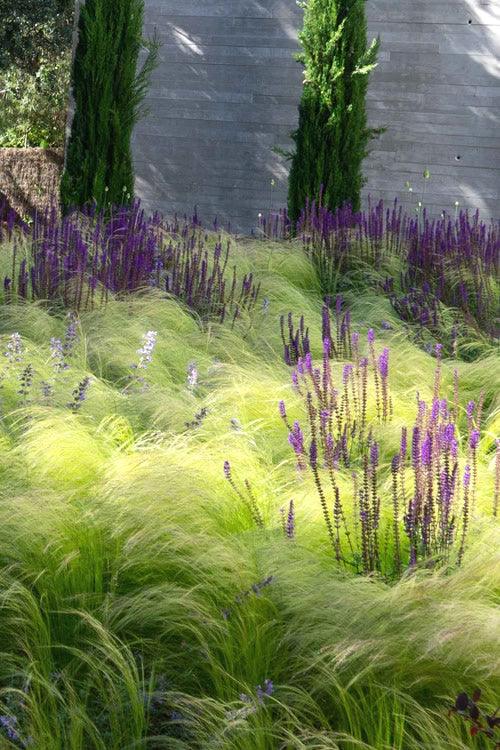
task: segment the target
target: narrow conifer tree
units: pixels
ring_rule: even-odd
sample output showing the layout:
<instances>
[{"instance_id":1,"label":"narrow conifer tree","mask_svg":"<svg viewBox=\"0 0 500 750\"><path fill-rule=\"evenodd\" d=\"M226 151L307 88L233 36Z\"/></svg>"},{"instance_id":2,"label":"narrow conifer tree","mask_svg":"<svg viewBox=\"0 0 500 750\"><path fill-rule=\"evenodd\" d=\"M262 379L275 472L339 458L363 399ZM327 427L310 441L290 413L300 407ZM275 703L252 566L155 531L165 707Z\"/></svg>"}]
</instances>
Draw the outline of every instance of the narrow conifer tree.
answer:
<instances>
[{"instance_id":1,"label":"narrow conifer tree","mask_svg":"<svg viewBox=\"0 0 500 750\"><path fill-rule=\"evenodd\" d=\"M132 198L134 180L131 151L131 137L134 125L142 113L142 104L152 71L156 63L158 48L157 41L143 41L144 0L86 0L81 8L78 24L78 40L72 69L72 87L75 109L67 148L65 168L61 183L61 205L63 211L92 202L101 208L110 204L121 204ZM141 48L147 49L147 57L139 71L138 64Z\"/></svg>"},{"instance_id":2,"label":"narrow conifer tree","mask_svg":"<svg viewBox=\"0 0 500 750\"><path fill-rule=\"evenodd\" d=\"M299 36L303 51L297 58L304 66L305 74L303 92L299 108L299 124L293 136L296 148L292 160L289 182L288 208L291 219L296 220L308 199L318 199L320 194L323 205L333 209L347 202L357 209L360 203L360 193L363 182L362 163L367 151L368 142L375 132L368 129L365 102L369 75L375 66L379 43L376 39L368 48L365 0L306 0L303 4L305 13L303 30Z\"/></svg>"}]
</instances>

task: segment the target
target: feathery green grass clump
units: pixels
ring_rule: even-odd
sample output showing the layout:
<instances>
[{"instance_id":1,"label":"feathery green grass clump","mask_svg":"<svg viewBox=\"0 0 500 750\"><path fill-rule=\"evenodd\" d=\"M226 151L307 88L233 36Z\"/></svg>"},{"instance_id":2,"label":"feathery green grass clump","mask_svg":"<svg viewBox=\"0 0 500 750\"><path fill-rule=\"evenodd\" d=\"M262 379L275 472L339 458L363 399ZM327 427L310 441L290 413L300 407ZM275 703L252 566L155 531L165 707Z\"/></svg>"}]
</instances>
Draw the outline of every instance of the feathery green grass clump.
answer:
<instances>
[{"instance_id":1,"label":"feathery green grass clump","mask_svg":"<svg viewBox=\"0 0 500 750\"><path fill-rule=\"evenodd\" d=\"M398 582L346 573L335 564L311 476L298 475L277 405L283 398L292 417L301 418L301 401L290 385L290 371L283 361L279 319L290 310L308 320L313 357L321 356L321 291L307 258L293 247L255 242L236 247L238 271L252 270L262 282L261 305L231 326L199 322L182 304L155 291L109 302L108 307L67 319L38 303L0 307L2 365L0 447L0 747L45 750L119 750L145 748L255 750L395 749L399 750L488 748L485 738L471 738L459 719L446 716L457 693L481 688L484 707L494 710L499 696L498 650L499 528L492 516L495 487L495 438L500 431L498 355L493 351L473 362L443 361L443 391L453 399L454 369L459 371L461 420L468 402L483 397L481 436L477 452L478 488L463 565L406 571ZM416 391L431 399L436 360L413 344L385 298L369 290L346 296L356 330L375 329L382 344L390 347L393 420L377 429L390 492L390 455L399 440L400 427L415 418ZM257 528L248 509L223 476L226 459L238 487L248 480L264 526ZM284 536L279 511L295 500L295 538ZM341 470L347 488L351 473Z\"/></svg>"}]
</instances>

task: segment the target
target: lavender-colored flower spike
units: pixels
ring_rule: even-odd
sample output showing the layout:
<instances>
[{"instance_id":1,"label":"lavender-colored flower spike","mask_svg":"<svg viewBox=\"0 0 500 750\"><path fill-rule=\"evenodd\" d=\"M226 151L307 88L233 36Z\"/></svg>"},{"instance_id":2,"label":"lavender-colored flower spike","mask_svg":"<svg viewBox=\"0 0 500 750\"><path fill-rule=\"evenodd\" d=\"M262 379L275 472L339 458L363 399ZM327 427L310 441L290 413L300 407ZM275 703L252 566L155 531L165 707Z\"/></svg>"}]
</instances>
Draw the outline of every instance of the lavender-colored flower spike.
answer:
<instances>
[{"instance_id":1,"label":"lavender-colored flower spike","mask_svg":"<svg viewBox=\"0 0 500 750\"><path fill-rule=\"evenodd\" d=\"M388 378L389 360L389 349L385 347L382 353L379 358L379 370L382 378Z\"/></svg>"},{"instance_id":2,"label":"lavender-colored flower spike","mask_svg":"<svg viewBox=\"0 0 500 750\"><path fill-rule=\"evenodd\" d=\"M21 362L23 358L24 349L22 340L21 336L18 332L14 332L9 338L4 355L11 363L17 362Z\"/></svg>"},{"instance_id":3,"label":"lavender-colored flower spike","mask_svg":"<svg viewBox=\"0 0 500 750\"><path fill-rule=\"evenodd\" d=\"M464 488L468 488L470 486L471 474L471 469L469 465L466 465L464 471L463 480L463 484Z\"/></svg>"},{"instance_id":4,"label":"lavender-colored flower spike","mask_svg":"<svg viewBox=\"0 0 500 750\"><path fill-rule=\"evenodd\" d=\"M140 358L136 368L145 370L152 360L152 356L157 340L157 332L153 331L149 331L143 335L143 345L136 351Z\"/></svg>"},{"instance_id":5,"label":"lavender-colored flower spike","mask_svg":"<svg viewBox=\"0 0 500 750\"><path fill-rule=\"evenodd\" d=\"M285 402L282 400L280 400L279 403L279 411L281 418L286 419L286 411Z\"/></svg>"},{"instance_id":6,"label":"lavender-colored flower spike","mask_svg":"<svg viewBox=\"0 0 500 750\"><path fill-rule=\"evenodd\" d=\"M480 437L480 433L479 430L473 430L470 436L470 446L472 450L476 449L478 445Z\"/></svg>"},{"instance_id":7,"label":"lavender-colored flower spike","mask_svg":"<svg viewBox=\"0 0 500 750\"><path fill-rule=\"evenodd\" d=\"M370 447L370 462L373 467L375 467L378 465L379 457L379 446L377 442L373 442Z\"/></svg>"},{"instance_id":8,"label":"lavender-colored flower spike","mask_svg":"<svg viewBox=\"0 0 500 750\"><path fill-rule=\"evenodd\" d=\"M369 344L373 344L375 340L375 333L373 329L371 327L368 331L367 337L368 341Z\"/></svg>"},{"instance_id":9,"label":"lavender-colored flower spike","mask_svg":"<svg viewBox=\"0 0 500 750\"><path fill-rule=\"evenodd\" d=\"M346 386L348 382L350 377L353 370L353 366L350 364L346 364L343 368L343 373L342 378L344 386L345 384Z\"/></svg>"},{"instance_id":10,"label":"lavender-colored flower spike","mask_svg":"<svg viewBox=\"0 0 500 750\"><path fill-rule=\"evenodd\" d=\"M473 415L475 408L475 402L472 400L468 402L466 409L466 414L468 419L471 419Z\"/></svg>"},{"instance_id":11,"label":"lavender-colored flower spike","mask_svg":"<svg viewBox=\"0 0 500 750\"><path fill-rule=\"evenodd\" d=\"M304 454L304 443L303 434L298 421L295 421L292 430L289 435L288 440L298 457Z\"/></svg>"},{"instance_id":12,"label":"lavender-colored flower spike","mask_svg":"<svg viewBox=\"0 0 500 750\"><path fill-rule=\"evenodd\" d=\"M229 480L231 479L231 468L229 460L225 460L223 469L225 478Z\"/></svg>"},{"instance_id":13,"label":"lavender-colored flower spike","mask_svg":"<svg viewBox=\"0 0 500 750\"><path fill-rule=\"evenodd\" d=\"M422 465L427 466L431 465L432 451L432 443L431 439L428 434L422 443L421 448L421 459Z\"/></svg>"}]
</instances>

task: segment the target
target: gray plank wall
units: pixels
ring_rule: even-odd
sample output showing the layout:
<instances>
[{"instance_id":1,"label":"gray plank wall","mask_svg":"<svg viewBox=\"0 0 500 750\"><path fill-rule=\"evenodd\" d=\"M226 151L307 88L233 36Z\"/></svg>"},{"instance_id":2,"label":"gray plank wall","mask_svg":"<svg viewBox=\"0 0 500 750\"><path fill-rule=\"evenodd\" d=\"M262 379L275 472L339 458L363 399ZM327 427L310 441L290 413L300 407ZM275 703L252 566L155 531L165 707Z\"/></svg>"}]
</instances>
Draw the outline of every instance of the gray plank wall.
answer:
<instances>
[{"instance_id":1,"label":"gray plank wall","mask_svg":"<svg viewBox=\"0 0 500 750\"><path fill-rule=\"evenodd\" d=\"M191 211L195 202L207 224L216 216L247 233L256 227L258 213L286 204L287 162L273 151L273 147L290 148L289 132L295 127L303 73L293 58L302 15L294 0L146 0L146 34L156 31L163 44L147 102L151 113L137 126L133 139L138 194L149 209L158 208L166 213ZM365 194L392 200L397 196L412 211L424 188L423 172L427 167L432 175L425 185L424 201L434 212L452 208L457 199L463 206L480 207L486 215L500 217L500 0L367 0L370 34L381 36L382 44L379 65L371 81L369 96L370 124L388 128L373 144L365 166L367 181ZM409 180L414 192L410 193L404 185Z\"/></svg>"}]
</instances>

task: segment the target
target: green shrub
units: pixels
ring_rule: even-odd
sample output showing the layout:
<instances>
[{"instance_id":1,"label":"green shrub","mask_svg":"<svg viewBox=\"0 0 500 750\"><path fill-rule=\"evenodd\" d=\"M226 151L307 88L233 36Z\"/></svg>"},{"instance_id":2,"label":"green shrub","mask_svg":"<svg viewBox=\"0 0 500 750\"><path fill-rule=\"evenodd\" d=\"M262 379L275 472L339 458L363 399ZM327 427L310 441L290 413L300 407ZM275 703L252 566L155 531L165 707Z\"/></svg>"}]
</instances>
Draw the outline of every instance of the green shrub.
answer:
<instances>
[{"instance_id":1,"label":"green shrub","mask_svg":"<svg viewBox=\"0 0 500 750\"><path fill-rule=\"evenodd\" d=\"M13 65L0 75L0 87L2 91L0 114L0 147L59 147L63 145L64 138L69 80L69 52L65 51L53 60L43 62L34 75Z\"/></svg>"},{"instance_id":2,"label":"green shrub","mask_svg":"<svg viewBox=\"0 0 500 750\"><path fill-rule=\"evenodd\" d=\"M363 182L361 167L367 151L367 145L374 132L367 128L365 100L369 74L374 68L379 44L376 40L368 48L366 32L365 0L309 0L305 5L304 27L299 37L304 51L298 58L305 67L305 80L302 99L300 104L298 129L293 135L296 147L292 162L289 184L289 212L292 220L296 220L308 199L317 198L321 192L323 204L333 209L349 201L356 209L360 202L360 192Z\"/></svg>"},{"instance_id":3,"label":"green shrub","mask_svg":"<svg viewBox=\"0 0 500 750\"><path fill-rule=\"evenodd\" d=\"M73 0L26 0L14 9L11 0L0 0L0 93L0 147L15 147L38 146L54 147L63 145L67 108L72 28Z\"/></svg>"},{"instance_id":4,"label":"green shrub","mask_svg":"<svg viewBox=\"0 0 500 750\"><path fill-rule=\"evenodd\" d=\"M142 37L144 0L88 0L81 10L79 22L79 37L72 73L72 85L75 102L75 111L67 153L67 160L61 186L61 203L64 210L95 201L99 207L109 204L122 204L133 195L133 170L130 144L133 127L142 112L141 105L151 72L155 64L158 47L156 42L145 42ZM137 71L140 52L146 47L149 51L141 70Z\"/></svg>"}]
</instances>

